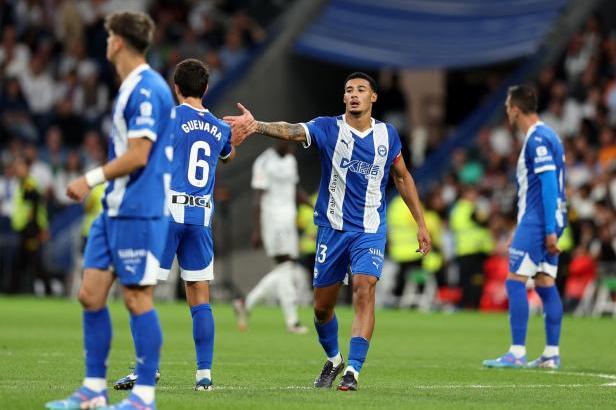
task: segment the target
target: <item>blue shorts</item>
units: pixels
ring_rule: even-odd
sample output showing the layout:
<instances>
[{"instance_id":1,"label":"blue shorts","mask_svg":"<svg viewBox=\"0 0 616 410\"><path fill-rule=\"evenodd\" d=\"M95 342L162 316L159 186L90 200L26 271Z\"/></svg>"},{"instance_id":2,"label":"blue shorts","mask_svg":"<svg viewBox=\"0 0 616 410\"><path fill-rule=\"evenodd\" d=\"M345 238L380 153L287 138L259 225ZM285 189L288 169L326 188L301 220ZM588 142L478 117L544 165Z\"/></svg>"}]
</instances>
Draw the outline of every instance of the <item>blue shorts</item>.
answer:
<instances>
[{"instance_id":1,"label":"blue shorts","mask_svg":"<svg viewBox=\"0 0 616 410\"><path fill-rule=\"evenodd\" d=\"M167 233L168 225L168 219L164 217L151 219L109 217L106 213L102 213L93 221L89 234L84 253L84 268L90 268L106 270L113 266L114 272L120 283L127 286L136 285L156 285L159 268L159 263Z\"/></svg>"},{"instance_id":2,"label":"blue shorts","mask_svg":"<svg viewBox=\"0 0 616 410\"><path fill-rule=\"evenodd\" d=\"M349 265L351 274L364 274L380 278L383 266L386 237L386 233L372 233L341 231L319 225L317 235L317 244L313 283L314 287L325 287L345 281Z\"/></svg>"},{"instance_id":3,"label":"blue shorts","mask_svg":"<svg viewBox=\"0 0 616 410\"><path fill-rule=\"evenodd\" d=\"M533 278L538 273L544 273L554 278L557 276L558 262L558 255L552 255L547 252L545 244L545 235L543 226L539 225L530 225L522 224L517 227L509 249L509 269L512 273ZM557 232L558 238L562 234L562 230Z\"/></svg>"},{"instance_id":4,"label":"blue shorts","mask_svg":"<svg viewBox=\"0 0 616 410\"><path fill-rule=\"evenodd\" d=\"M198 281L213 280L213 245L212 232L210 228L205 226L179 223L171 221L169 227L167 239L161 259L160 270L158 277L159 280L167 280L175 256L177 256L181 272L182 279L186 281Z\"/></svg>"}]
</instances>

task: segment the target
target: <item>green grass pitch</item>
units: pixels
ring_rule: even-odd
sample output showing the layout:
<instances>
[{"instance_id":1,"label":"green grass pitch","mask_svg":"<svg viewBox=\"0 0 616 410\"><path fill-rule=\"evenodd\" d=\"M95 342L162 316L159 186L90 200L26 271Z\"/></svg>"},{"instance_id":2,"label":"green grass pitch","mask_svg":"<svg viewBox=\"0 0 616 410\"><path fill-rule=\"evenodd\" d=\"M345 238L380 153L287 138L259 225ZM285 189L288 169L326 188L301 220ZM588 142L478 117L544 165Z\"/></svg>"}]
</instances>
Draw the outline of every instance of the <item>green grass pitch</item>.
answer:
<instances>
[{"instance_id":1,"label":"green grass pitch","mask_svg":"<svg viewBox=\"0 0 616 410\"><path fill-rule=\"evenodd\" d=\"M406 311L378 311L375 335L360 379L358 392L317 391L310 386L325 360L314 331L304 337L284 332L280 310L273 307L260 307L253 313L249 332L238 333L230 306L214 304L216 339L213 375L215 390L211 392L196 392L192 390L194 382L194 356L190 315L183 303L162 304L158 307L164 334L161 368L162 376L157 392L158 409L295 409L384 408L388 409L533 408L616 408L616 323L613 319L566 318L563 325L562 348L563 369L558 372L523 370L489 370L481 368L481 360L502 354L509 343L507 316L503 314L423 314ZM46 401L65 397L79 384L83 376L83 361L80 306L75 302L63 300L42 300L2 297L0 301L0 409L41 409ZM110 381L125 374L134 359L127 314L119 301L111 304L114 335L108 375ZM540 317L533 317L529 325L529 358L534 358L543 349L543 325ZM352 312L349 308L339 308L338 315L341 329L340 340L342 353L346 356ZM304 323L311 324L311 311L306 307L299 312ZM111 391L112 402L120 400L126 393Z\"/></svg>"}]
</instances>

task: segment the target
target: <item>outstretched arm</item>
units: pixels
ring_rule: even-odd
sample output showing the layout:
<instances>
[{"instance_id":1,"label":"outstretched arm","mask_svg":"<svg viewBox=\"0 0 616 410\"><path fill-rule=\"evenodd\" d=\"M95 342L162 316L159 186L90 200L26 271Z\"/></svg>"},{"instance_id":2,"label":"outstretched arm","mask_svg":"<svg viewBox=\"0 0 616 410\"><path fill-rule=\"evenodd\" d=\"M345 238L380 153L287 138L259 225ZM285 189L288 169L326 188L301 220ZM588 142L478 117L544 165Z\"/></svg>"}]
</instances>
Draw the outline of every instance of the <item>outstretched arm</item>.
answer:
<instances>
[{"instance_id":1,"label":"outstretched arm","mask_svg":"<svg viewBox=\"0 0 616 410\"><path fill-rule=\"evenodd\" d=\"M393 164L391 168L391 172L397 189L412 215L418 226L418 232L417 237L420 248L416 250L424 255L431 251L431 239L426 226L420 201L414 181L406 166L401 156Z\"/></svg>"},{"instance_id":2,"label":"outstretched arm","mask_svg":"<svg viewBox=\"0 0 616 410\"><path fill-rule=\"evenodd\" d=\"M226 116L222 119L232 127L232 142L234 146L238 146L249 136L254 133L259 133L271 137L284 140L300 142L307 142L306 132L304 128L301 124L293 124L285 122L263 122L255 120L251 112L239 103L237 105L242 114L238 116Z\"/></svg>"}]
</instances>

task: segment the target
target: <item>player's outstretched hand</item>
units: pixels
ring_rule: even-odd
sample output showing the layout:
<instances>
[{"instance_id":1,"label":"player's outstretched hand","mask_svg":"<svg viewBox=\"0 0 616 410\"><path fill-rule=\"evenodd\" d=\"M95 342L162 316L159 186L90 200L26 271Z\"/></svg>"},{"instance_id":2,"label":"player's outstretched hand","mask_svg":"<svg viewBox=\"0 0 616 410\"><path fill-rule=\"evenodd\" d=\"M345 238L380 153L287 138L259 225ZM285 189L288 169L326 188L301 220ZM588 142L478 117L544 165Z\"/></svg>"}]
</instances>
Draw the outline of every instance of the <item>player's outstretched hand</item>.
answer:
<instances>
[{"instance_id":1,"label":"player's outstretched hand","mask_svg":"<svg viewBox=\"0 0 616 410\"><path fill-rule=\"evenodd\" d=\"M241 115L235 116L226 116L222 119L231 126L232 132L231 142L233 146L238 146L249 136L256 131L256 122L251 112L240 103L237 103L237 108L241 111Z\"/></svg>"},{"instance_id":2,"label":"player's outstretched hand","mask_svg":"<svg viewBox=\"0 0 616 410\"><path fill-rule=\"evenodd\" d=\"M545 239L546 249L548 253L552 255L556 255L560 253L561 251L559 247L558 246L558 239L557 235L554 233L552 234L546 235Z\"/></svg>"},{"instance_id":3,"label":"player's outstretched hand","mask_svg":"<svg viewBox=\"0 0 616 410\"><path fill-rule=\"evenodd\" d=\"M80 202L89 194L90 188L88 185L84 176L82 176L70 182L67 188L66 193L68 197L76 201Z\"/></svg>"},{"instance_id":4,"label":"player's outstretched hand","mask_svg":"<svg viewBox=\"0 0 616 410\"><path fill-rule=\"evenodd\" d=\"M416 251L424 255L428 254L430 251L432 242L430 236L426 227L425 226L419 228L417 236L419 247Z\"/></svg>"}]
</instances>

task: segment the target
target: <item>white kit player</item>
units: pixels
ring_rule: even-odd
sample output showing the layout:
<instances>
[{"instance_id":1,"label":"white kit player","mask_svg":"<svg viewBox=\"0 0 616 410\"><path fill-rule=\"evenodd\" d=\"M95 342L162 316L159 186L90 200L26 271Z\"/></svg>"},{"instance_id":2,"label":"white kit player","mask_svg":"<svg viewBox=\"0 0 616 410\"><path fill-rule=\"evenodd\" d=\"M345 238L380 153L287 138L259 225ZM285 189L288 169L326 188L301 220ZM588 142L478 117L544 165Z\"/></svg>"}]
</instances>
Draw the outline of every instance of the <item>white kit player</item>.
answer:
<instances>
[{"instance_id":1,"label":"white kit player","mask_svg":"<svg viewBox=\"0 0 616 410\"><path fill-rule=\"evenodd\" d=\"M264 151L254 162L251 186L255 192L255 210L254 217L255 223L252 238L253 247L263 247L267 255L277 263L274 269L264 276L257 285L247 296L243 305L239 300L234 303L238 317L238 325L241 330L245 330L247 326L247 316L256 304L269 297L278 300L282 309L287 330L292 333L303 334L308 330L299 323L297 309L298 302L297 281L303 278L302 270L295 260L298 255L298 236L296 224L297 209L296 204L298 176L297 163L290 144L286 141L280 141L277 145Z\"/></svg>"}]
</instances>

